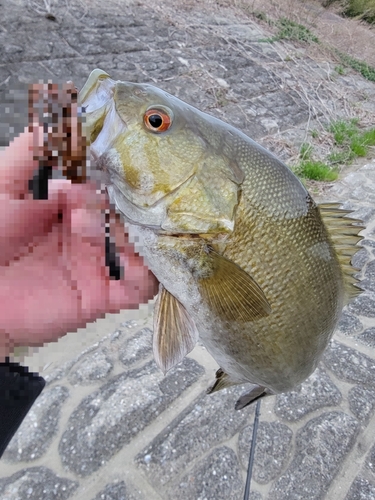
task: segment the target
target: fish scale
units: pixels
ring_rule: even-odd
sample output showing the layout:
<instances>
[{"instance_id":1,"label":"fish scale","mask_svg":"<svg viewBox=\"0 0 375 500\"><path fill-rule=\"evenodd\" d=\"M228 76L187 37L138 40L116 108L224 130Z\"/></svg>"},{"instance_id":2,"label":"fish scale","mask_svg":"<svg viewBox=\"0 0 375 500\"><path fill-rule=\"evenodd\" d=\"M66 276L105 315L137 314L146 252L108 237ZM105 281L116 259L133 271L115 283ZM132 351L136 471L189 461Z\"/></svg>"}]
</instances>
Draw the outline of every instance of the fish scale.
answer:
<instances>
[{"instance_id":1,"label":"fish scale","mask_svg":"<svg viewBox=\"0 0 375 500\"><path fill-rule=\"evenodd\" d=\"M148 266L161 284L154 312L154 357L164 373L183 359L199 338L220 366L210 392L244 382L253 384L249 392L240 398L235 408L241 408L260 397L290 390L309 376L315 369L332 335L344 303L359 293L350 260L357 249L358 233L363 227L347 217L348 213L334 204L316 205L298 178L276 157L235 128L190 106L156 87L113 80L101 70L94 70L78 96L86 111L86 135L91 138L90 149L94 168L105 171L105 181L110 199L127 222L130 237L135 241Z\"/></svg>"}]
</instances>

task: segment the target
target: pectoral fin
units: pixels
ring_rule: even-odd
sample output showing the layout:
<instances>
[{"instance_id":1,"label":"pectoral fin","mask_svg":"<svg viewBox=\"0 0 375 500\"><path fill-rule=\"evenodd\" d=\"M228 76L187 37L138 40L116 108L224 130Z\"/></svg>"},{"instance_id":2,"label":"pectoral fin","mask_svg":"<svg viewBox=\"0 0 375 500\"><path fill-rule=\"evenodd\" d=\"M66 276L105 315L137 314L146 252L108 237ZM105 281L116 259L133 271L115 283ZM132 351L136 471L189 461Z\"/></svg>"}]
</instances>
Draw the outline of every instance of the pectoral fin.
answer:
<instances>
[{"instance_id":1,"label":"pectoral fin","mask_svg":"<svg viewBox=\"0 0 375 500\"><path fill-rule=\"evenodd\" d=\"M241 396L238 400L235 405L235 410L240 410L256 401L257 400L266 396L270 394L265 387L256 385L254 385L252 389L248 392L242 395Z\"/></svg>"},{"instance_id":2,"label":"pectoral fin","mask_svg":"<svg viewBox=\"0 0 375 500\"><path fill-rule=\"evenodd\" d=\"M262 290L252 277L236 264L211 250L210 255L212 259L212 267L213 271L210 276L201 279L199 282L201 293L214 313L220 318L227 321L246 322L253 321L266 316L271 313L271 308L269 303Z\"/></svg>"},{"instance_id":3,"label":"pectoral fin","mask_svg":"<svg viewBox=\"0 0 375 500\"><path fill-rule=\"evenodd\" d=\"M194 347L198 338L198 333L194 322L190 317L185 308L181 303L160 284L158 297L155 305L154 316L153 350L156 363L165 374L184 358Z\"/></svg>"}]
</instances>

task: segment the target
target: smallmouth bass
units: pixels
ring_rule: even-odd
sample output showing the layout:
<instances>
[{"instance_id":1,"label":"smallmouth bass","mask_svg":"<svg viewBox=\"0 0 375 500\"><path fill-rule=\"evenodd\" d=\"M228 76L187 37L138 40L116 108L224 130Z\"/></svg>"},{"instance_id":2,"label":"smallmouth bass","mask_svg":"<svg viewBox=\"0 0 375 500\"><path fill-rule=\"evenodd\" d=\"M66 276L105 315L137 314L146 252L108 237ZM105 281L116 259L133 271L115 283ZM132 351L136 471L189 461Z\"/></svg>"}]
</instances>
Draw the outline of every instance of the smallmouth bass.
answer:
<instances>
[{"instance_id":1,"label":"smallmouth bass","mask_svg":"<svg viewBox=\"0 0 375 500\"><path fill-rule=\"evenodd\" d=\"M128 223L130 233L138 243L147 265L161 283L154 311L154 357L159 366L165 373L192 350L199 338L220 366L210 392L245 382L253 384L251 390L239 399L235 408L242 408L262 396L288 391L306 379L315 369L332 335L344 304L359 293L350 262L361 237L357 234L363 228L336 204L316 205L302 183L280 160L237 129L202 112L153 86L114 81L102 70L94 70L79 95L79 100L86 112L85 130L94 168L102 172L110 199Z\"/></svg>"}]
</instances>

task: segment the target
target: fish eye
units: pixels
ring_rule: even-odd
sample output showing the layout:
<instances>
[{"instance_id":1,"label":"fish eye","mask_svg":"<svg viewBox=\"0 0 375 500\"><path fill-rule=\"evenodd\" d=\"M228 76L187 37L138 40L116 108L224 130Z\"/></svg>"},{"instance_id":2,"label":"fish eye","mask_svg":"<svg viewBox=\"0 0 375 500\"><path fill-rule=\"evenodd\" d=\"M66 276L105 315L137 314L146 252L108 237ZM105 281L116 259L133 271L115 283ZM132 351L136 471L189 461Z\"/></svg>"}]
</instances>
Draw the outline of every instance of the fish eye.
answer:
<instances>
[{"instance_id":1,"label":"fish eye","mask_svg":"<svg viewBox=\"0 0 375 500\"><path fill-rule=\"evenodd\" d=\"M164 132L169 129L172 124L172 114L163 109L155 108L150 108L145 112L144 117L144 123L147 128L151 131L157 133Z\"/></svg>"}]
</instances>

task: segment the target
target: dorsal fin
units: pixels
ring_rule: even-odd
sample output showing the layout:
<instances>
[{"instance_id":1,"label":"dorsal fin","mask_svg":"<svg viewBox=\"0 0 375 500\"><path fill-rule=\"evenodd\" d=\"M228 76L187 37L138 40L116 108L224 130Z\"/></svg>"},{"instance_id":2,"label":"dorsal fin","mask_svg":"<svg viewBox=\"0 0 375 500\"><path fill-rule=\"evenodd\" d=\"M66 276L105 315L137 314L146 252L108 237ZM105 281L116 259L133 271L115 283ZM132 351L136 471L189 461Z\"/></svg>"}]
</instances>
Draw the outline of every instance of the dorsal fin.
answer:
<instances>
[{"instance_id":1,"label":"dorsal fin","mask_svg":"<svg viewBox=\"0 0 375 500\"><path fill-rule=\"evenodd\" d=\"M365 229L362 220L348 217L346 216L354 211L341 209L339 203L325 203L318 206L323 220L332 241L343 273L345 290L345 304L363 291L355 285L360 281L353 276L360 270L352 266L351 261L354 254L362 248L356 244L364 238L357 233Z\"/></svg>"}]
</instances>

